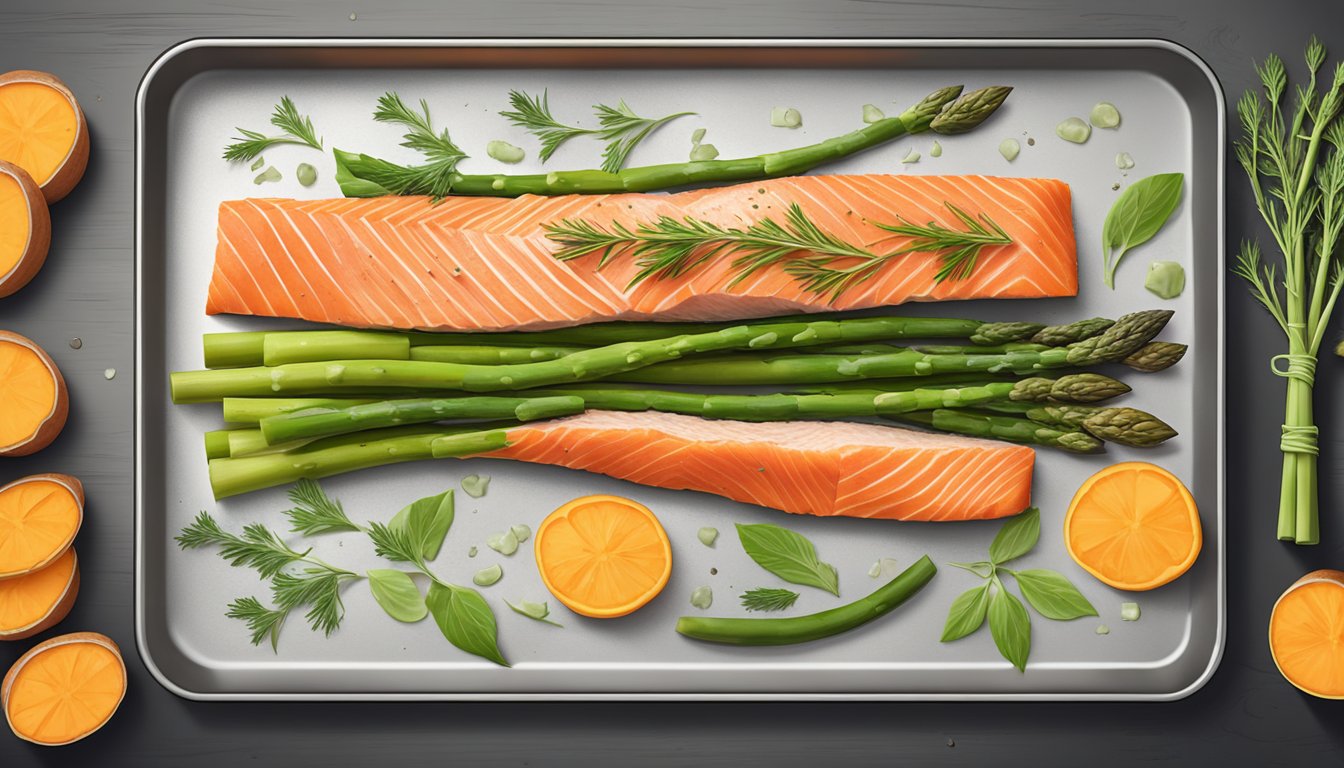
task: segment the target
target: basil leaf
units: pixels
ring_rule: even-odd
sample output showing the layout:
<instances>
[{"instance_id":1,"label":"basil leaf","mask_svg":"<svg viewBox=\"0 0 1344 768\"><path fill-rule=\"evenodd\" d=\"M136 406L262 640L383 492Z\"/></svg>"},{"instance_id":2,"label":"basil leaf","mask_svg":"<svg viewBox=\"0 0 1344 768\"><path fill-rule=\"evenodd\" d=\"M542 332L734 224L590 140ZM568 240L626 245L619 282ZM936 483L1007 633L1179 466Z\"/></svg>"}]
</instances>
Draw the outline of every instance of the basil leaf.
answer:
<instances>
[{"instance_id":1,"label":"basil leaf","mask_svg":"<svg viewBox=\"0 0 1344 768\"><path fill-rule=\"evenodd\" d=\"M814 546L807 538L793 531L769 524L737 524L736 527L744 550L757 564L782 579L791 583L817 587L838 596L838 575L834 567L819 560Z\"/></svg>"},{"instance_id":2,"label":"basil leaf","mask_svg":"<svg viewBox=\"0 0 1344 768\"><path fill-rule=\"evenodd\" d=\"M990 583L987 581L980 586L969 590L961 595L952 603L940 642L950 642L972 634L984 624L989 604L989 591Z\"/></svg>"},{"instance_id":3,"label":"basil leaf","mask_svg":"<svg viewBox=\"0 0 1344 768\"><path fill-rule=\"evenodd\" d=\"M1024 672L1030 650L1030 618L1021 602L999 584L990 599L987 613L991 632L996 645L1003 657L1011 662L1019 671Z\"/></svg>"},{"instance_id":4,"label":"basil leaf","mask_svg":"<svg viewBox=\"0 0 1344 768\"><path fill-rule=\"evenodd\" d=\"M433 560L440 550L444 539L454 520L454 500L452 489L438 495L424 498L416 501L399 511L389 522L389 527L395 529L400 528L405 530L420 549L425 560Z\"/></svg>"},{"instance_id":5,"label":"basil leaf","mask_svg":"<svg viewBox=\"0 0 1344 768\"><path fill-rule=\"evenodd\" d=\"M503 666L509 666L498 648L496 623L492 610L482 596L476 590L433 582L430 587L426 599L427 608L447 640L459 649Z\"/></svg>"},{"instance_id":6,"label":"basil leaf","mask_svg":"<svg viewBox=\"0 0 1344 768\"><path fill-rule=\"evenodd\" d=\"M428 613L424 599L408 572L389 569L370 569L367 574L371 591L378 604L394 619L401 622L412 623L422 620Z\"/></svg>"},{"instance_id":7,"label":"basil leaf","mask_svg":"<svg viewBox=\"0 0 1344 768\"><path fill-rule=\"evenodd\" d=\"M1070 620L1086 616L1097 616L1097 612L1092 605L1066 577L1056 571L1041 569L1033 569L1014 572L1014 577L1022 594L1035 610L1047 618L1057 620Z\"/></svg>"},{"instance_id":8,"label":"basil leaf","mask_svg":"<svg viewBox=\"0 0 1344 768\"><path fill-rule=\"evenodd\" d=\"M1183 173L1167 173L1146 177L1127 188L1113 204L1103 225L1104 276L1106 285L1114 289L1114 275L1120 261L1127 251L1148 241L1165 225L1180 203L1183 189Z\"/></svg>"},{"instance_id":9,"label":"basil leaf","mask_svg":"<svg viewBox=\"0 0 1344 768\"><path fill-rule=\"evenodd\" d=\"M989 550L990 561L997 566L1027 554L1034 548L1039 538L1040 528L1040 513L1038 508L1032 507L1019 515L1008 520L1002 527L991 544Z\"/></svg>"}]
</instances>

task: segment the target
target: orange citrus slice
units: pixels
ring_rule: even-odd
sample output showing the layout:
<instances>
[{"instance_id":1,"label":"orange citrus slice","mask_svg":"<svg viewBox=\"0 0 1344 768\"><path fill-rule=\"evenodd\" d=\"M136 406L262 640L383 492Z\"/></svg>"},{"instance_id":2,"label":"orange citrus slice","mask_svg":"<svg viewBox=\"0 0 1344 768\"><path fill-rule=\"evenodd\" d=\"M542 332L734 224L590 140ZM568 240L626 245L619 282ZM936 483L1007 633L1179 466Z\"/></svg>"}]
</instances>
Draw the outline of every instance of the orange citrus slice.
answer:
<instances>
[{"instance_id":1,"label":"orange citrus slice","mask_svg":"<svg viewBox=\"0 0 1344 768\"><path fill-rule=\"evenodd\" d=\"M1336 570L1320 570L1305 575L1284 593L1275 604L1270 620L1269 637L1272 656L1280 672L1292 685L1313 696L1330 699L1344 699L1344 572Z\"/></svg>"},{"instance_id":2,"label":"orange citrus slice","mask_svg":"<svg viewBox=\"0 0 1344 768\"><path fill-rule=\"evenodd\" d=\"M645 605L660 593L670 578L672 560L670 543L664 530L649 508L629 499L608 495L579 497L557 509L542 522L535 535L535 557L544 585L559 601L578 614L594 618L612 618L626 615Z\"/></svg>"},{"instance_id":3,"label":"orange citrus slice","mask_svg":"<svg viewBox=\"0 0 1344 768\"><path fill-rule=\"evenodd\" d=\"M1146 462L1126 462L1107 467L1090 477L1074 496L1065 519L1064 536L1069 555L1082 567L1101 581L1115 588L1132 591L1150 590L1171 582L1187 571L1197 558L1202 546L1202 532L1196 502L1181 481L1165 469Z\"/></svg>"}]
</instances>

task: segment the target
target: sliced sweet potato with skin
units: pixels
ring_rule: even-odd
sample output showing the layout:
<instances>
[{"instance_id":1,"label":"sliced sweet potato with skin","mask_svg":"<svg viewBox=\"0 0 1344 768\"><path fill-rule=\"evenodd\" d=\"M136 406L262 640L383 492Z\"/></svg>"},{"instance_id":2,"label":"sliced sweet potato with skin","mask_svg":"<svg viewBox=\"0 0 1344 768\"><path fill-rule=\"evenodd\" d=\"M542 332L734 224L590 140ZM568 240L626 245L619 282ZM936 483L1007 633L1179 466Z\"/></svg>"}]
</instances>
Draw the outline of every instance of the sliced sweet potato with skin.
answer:
<instances>
[{"instance_id":1,"label":"sliced sweet potato with skin","mask_svg":"<svg viewBox=\"0 0 1344 768\"><path fill-rule=\"evenodd\" d=\"M0 158L23 167L40 187L48 205L61 200L77 185L84 175L89 160L89 135L85 116L73 94L60 79L49 73L26 70L17 70L0 75Z\"/></svg>"},{"instance_id":2,"label":"sliced sweet potato with skin","mask_svg":"<svg viewBox=\"0 0 1344 768\"><path fill-rule=\"evenodd\" d=\"M21 640L43 632L62 621L74 605L79 590L80 576L77 555L72 546L48 566L20 577L0 581L0 641Z\"/></svg>"},{"instance_id":3,"label":"sliced sweet potato with skin","mask_svg":"<svg viewBox=\"0 0 1344 768\"><path fill-rule=\"evenodd\" d=\"M97 731L112 718L124 697L128 683L125 664L117 644L105 635L89 632L80 632L55 637L36 645L16 661L0 684L0 702L11 730L21 739L43 746L62 746L82 739Z\"/></svg>"},{"instance_id":4,"label":"sliced sweet potato with skin","mask_svg":"<svg viewBox=\"0 0 1344 768\"><path fill-rule=\"evenodd\" d=\"M20 334L0 330L0 412L6 415L0 422L0 456L19 456L31 454L49 445L62 431L68 416L68 393L64 379L54 361L35 343Z\"/></svg>"},{"instance_id":5,"label":"sliced sweet potato with skin","mask_svg":"<svg viewBox=\"0 0 1344 768\"><path fill-rule=\"evenodd\" d=\"M51 565L71 546L82 524L84 500L82 484L76 478L61 474L40 474L22 478L0 488L0 580L21 577Z\"/></svg>"},{"instance_id":6,"label":"sliced sweet potato with skin","mask_svg":"<svg viewBox=\"0 0 1344 768\"><path fill-rule=\"evenodd\" d=\"M1271 653L1276 666L1287 681L1304 692L1319 698L1344 700L1344 571L1324 569L1306 574L1281 595L1274 605L1269 624L1269 638Z\"/></svg>"},{"instance_id":7,"label":"sliced sweet potato with skin","mask_svg":"<svg viewBox=\"0 0 1344 768\"><path fill-rule=\"evenodd\" d=\"M50 247L51 227L48 206L38 186L23 168L0 160L0 298L13 294L33 279L45 262Z\"/></svg>"}]
</instances>

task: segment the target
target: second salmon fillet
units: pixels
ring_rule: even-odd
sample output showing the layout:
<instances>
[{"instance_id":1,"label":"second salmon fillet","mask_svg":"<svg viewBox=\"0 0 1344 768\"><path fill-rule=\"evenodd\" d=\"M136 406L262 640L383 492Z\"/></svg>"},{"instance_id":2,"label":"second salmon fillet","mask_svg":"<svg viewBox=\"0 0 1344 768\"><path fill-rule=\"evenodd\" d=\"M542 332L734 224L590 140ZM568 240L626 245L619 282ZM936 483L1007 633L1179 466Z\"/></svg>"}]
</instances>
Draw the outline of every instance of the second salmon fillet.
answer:
<instances>
[{"instance_id":1,"label":"second salmon fillet","mask_svg":"<svg viewBox=\"0 0 1344 768\"><path fill-rule=\"evenodd\" d=\"M433 204L427 198L395 197L322 200L253 199L223 202L219 210L217 251L206 312L293 318L350 326L441 331L535 329L614 320L724 320L957 299L1061 297L1077 293L1077 259L1068 186L1059 180L973 176L796 176L668 195L642 194L501 198L458 197ZM941 260L937 254L913 253L890 259L877 274L835 299L807 290L776 264L733 286L732 257L713 259L682 276L628 285L639 269L629 255L618 255L599 271L597 254L561 263L543 227L566 219L583 220L609 229L615 222L632 228L664 217L697 219L728 227L743 227L768 217L779 223L795 202L824 232L879 253L897 249L906 241L876 224L930 223L965 229L945 205L950 202L975 217L987 215L1011 237L1012 244L986 247L968 279L934 280Z\"/></svg>"},{"instance_id":2,"label":"second salmon fillet","mask_svg":"<svg viewBox=\"0 0 1344 768\"><path fill-rule=\"evenodd\" d=\"M508 429L510 445L487 456L582 469L650 486L706 492L791 513L919 521L952 521L994 518L1017 514L1029 506L1035 452L1024 446L861 423L833 422L783 422L749 423L670 414L590 411L582 415Z\"/></svg>"}]
</instances>

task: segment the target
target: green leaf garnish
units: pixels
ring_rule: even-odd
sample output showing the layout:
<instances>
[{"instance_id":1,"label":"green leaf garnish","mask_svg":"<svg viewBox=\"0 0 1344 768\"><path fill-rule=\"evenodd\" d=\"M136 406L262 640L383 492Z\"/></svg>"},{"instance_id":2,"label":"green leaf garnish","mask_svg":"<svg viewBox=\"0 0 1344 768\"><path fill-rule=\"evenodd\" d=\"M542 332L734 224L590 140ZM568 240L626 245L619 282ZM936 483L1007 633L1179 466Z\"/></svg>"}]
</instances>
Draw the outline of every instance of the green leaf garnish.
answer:
<instances>
[{"instance_id":1,"label":"green leaf garnish","mask_svg":"<svg viewBox=\"0 0 1344 768\"><path fill-rule=\"evenodd\" d=\"M746 553L759 565L780 578L791 583L820 588L838 596L838 574L833 566L819 560L814 546L808 539L793 531L770 524L736 525L739 537Z\"/></svg>"},{"instance_id":2,"label":"green leaf garnish","mask_svg":"<svg viewBox=\"0 0 1344 768\"><path fill-rule=\"evenodd\" d=\"M434 581L430 586L426 600L427 607L444 636L457 648L503 666L510 666L498 648L496 623L493 613L483 597L475 590Z\"/></svg>"},{"instance_id":3,"label":"green leaf garnish","mask_svg":"<svg viewBox=\"0 0 1344 768\"><path fill-rule=\"evenodd\" d=\"M779 588L757 588L740 595L741 604L749 611L762 611L766 612L787 610L794 604L801 595L790 590Z\"/></svg>"},{"instance_id":4,"label":"green leaf garnish","mask_svg":"<svg viewBox=\"0 0 1344 768\"><path fill-rule=\"evenodd\" d=\"M278 144L296 144L309 146L320 151L324 148L321 139L317 136L310 118L299 113L293 102L288 96L284 96L274 110L270 123L284 133L274 136L268 136L259 132L238 128L240 136L233 139L234 143L226 147L223 154L225 160L232 162L252 160L268 148Z\"/></svg>"},{"instance_id":5,"label":"green leaf garnish","mask_svg":"<svg viewBox=\"0 0 1344 768\"><path fill-rule=\"evenodd\" d=\"M1114 288L1114 276L1120 262L1126 252L1150 240L1165 225L1180 203L1183 186L1183 173L1166 173L1147 177L1128 187L1113 204L1103 224L1104 281L1107 287Z\"/></svg>"},{"instance_id":6,"label":"green leaf garnish","mask_svg":"<svg viewBox=\"0 0 1344 768\"><path fill-rule=\"evenodd\" d=\"M371 591L375 599L388 615L399 622L412 623L422 620L428 613L424 598L408 572L389 569L370 569L367 574Z\"/></svg>"},{"instance_id":7,"label":"green leaf garnish","mask_svg":"<svg viewBox=\"0 0 1344 768\"><path fill-rule=\"evenodd\" d=\"M1038 542L1040 529L1040 510L1033 507L1007 521L1001 528L989 548L989 561L995 565L1001 565L1026 554L1032 550Z\"/></svg>"}]
</instances>

